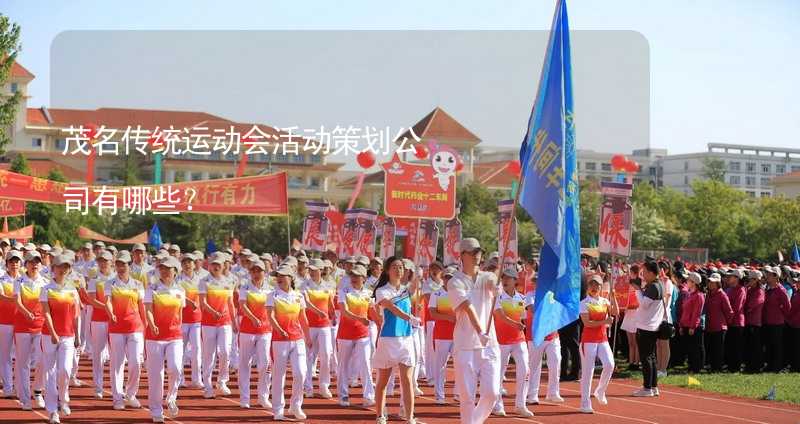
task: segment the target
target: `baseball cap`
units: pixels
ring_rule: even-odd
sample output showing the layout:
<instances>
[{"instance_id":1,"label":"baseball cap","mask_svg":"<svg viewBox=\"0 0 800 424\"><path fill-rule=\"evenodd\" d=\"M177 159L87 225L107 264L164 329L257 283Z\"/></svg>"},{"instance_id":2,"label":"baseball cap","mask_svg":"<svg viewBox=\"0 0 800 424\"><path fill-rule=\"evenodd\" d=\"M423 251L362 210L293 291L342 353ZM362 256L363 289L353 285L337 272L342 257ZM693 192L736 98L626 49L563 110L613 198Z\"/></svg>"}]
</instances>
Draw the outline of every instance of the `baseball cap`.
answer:
<instances>
[{"instance_id":1,"label":"baseball cap","mask_svg":"<svg viewBox=\"0 0 800 424\"><path fill-rule=\"evenodd\" d=\"M197 260L196 256L192 253L186 253L182 255L181 260L182 261L193 261Z\"/></svg>"},{"instance_id":2,"label":"baseball cap","mask_svg":"<svg viewBox=\"0 0 800 424\"><path fill-rule=\"evenodd\" d=\"M288 256L283 260L282 264L295 265L296 267L297 263L297 258L293 256Z\"/></svg>"},{"instance_id":3,"label":"baseball cap","mask_svg":"<svg viewBox=\"0 0 800 424\"><path fill-rule=\"evenodd\" d=\"M492 251L488 256L487 260L490 261L498 261L500 256L499 252L495 251Z\"/></svg>"},{"instance_id":4,"label":"baseball cap","mask_svg":"<svg viewBox=\"0 0 800 424\"><path fill-rule=\"evenodd\" d=\"M240 255L247 257L248 256L252 255L252 251L250 249L246 248L241 250Z\"/></svg>"},{"instance_id":5,"label":"baseball cap","mask_svg":"<svg viewBox=\"0 0 800 424\"><path fill-rule=\"evenodd\" d=\"M324 267L329 268L333 268L333 264L330 260L326 259L324 261L323 259Z\"/></svg>"},{"instance_id":6,"label":"baseball cap","mask_svg":"<svg viewBox=\"0 0 800 424\"><path fill-rule=\"evenodd\" d=\"M144 244L140 243L138 243L133 245L132 251L146 251Z\"/></svg>"},{"instance_id":7,"label":"baseball cap","mask_svg":"<svg viewBox=\"0 0 800 424\"><path fill-rule=\"evenodd\" d=\"M38 251L34 250L30 250L32 251L27 251L25 254L25 262L29 262L37 259L41 262L41 256Z\"/></svg>"},{"instance_id":8,"label":"baseball cap","mask_svg":"<svg viewBox=\"0 0 800 424\"><path fill-rule=\"evenodd\" d=\"M517 270L512 267L508 267L503 271L502 275L510 277L516 279L518 278L518 274Z\"/></svg>"},{"instance_id":9,"label":"baseball cap","mask_svg":"<svg viewBox=\"0 0 800 424\"><path fill-rule=\"evenodd\" d=\"M273 260L273 259L272 255L268 253L265 253L260 256L260 257L263 261L267 261L272 262Z\"/></svg>"},{"instance_id":10,"label":"baseball cap","mask_svg":"<svg viewBox=\"0 0 800 424\"><path fill-rule=\"evenodd\" d=\"M196 251L192 252L195 258L195 260L202 260L206 257L205 256L203 252L199 250L194 250Z\"/></svg>"},{"instance_id":11,"label":"baseball cap","mask_svg":"<svg viewBox=\"0 0 800 424\"><path fill-rule=\"evenodd\" d=\"M468 251L482 250L480 244L477 239L473 238L464 238L459 242L458 249L459 253L467 252Z\"/></svg>"},{"instance_id":12,"label":"baseball cap","mask_svg":"<svg viewBox=\"0 0 800 424\"><path fill-rule=\"evenodd\" d=\"M124 263L128 264L132 261L130 253L126 250L122 250L124 251L120 251L115 261Z\"/></svg>"},{"instance_id":13,"label":"baseball cap","mask_svg":"<svg viewBox=\"0 0 800 424\"><path fill-rule=\"evenodd\" d=\"M713 273L708 277L709 281L719 282L721 281L721 277L720 274L716 273Z\"/></svg>"},{"instance_id":14,"label":"baseball cap","mask_svg":"<svg viewBox=\"0 0 800 424\"><path fill-rule=\"evenodd\" d=\"M23 253L18 250L10 250L6 255L5 260L8 261L16 258L17 259L21 261L23 261Z\"/></svg>"},{"instance_id":15,"label":"baseball cap","mask_svg":"<svg viewBox=\"0 0 800 424\"><path fill-rule=\"evenodd\" d=\"M225 256L226 256L223 252L217 251L210 255L209 259L210 259L209 263L224 264L225 260L226 260Z\"/></svg>"},{"instance_id":16,"label":"baseball cap","mask_svg":"<svg viewBox=\"0 0 800 424\"><path fill-rule=\"evenodd\" d=\"M106 248L104 247L106 247L104 242L102 241L97 241L94 243L94 247Z\"/></svg>"},{"instance_id":17,"label":"baseball cap","mask_svg":"<svg viewBox=\"0 0 800 424\"><path fill-rule=\"evenodd\" d=\"M98 259L102 259L108 261L112 261L114 258L112 254L112 253L107 250L103 250L98 256Z\"/></svg>"},{"instance_id":18,"label":"baseball cap","mask_svg":"<svg viewBox=\"0 0 800 424\"><path fill-rule=\"evenodd\" d=\"M781 276L781 269L777 266L765 266L763 269L765 273L771 273L779 277Z\"/></svg>"},{"instance_id":19,"label":"baseball cap","mask_svg":"<svg viewBox=\"0 0 800 424\"><path fill-rule=\"evenodd\" d=\"M5 238L0 238L0 245L4 244L11 245L11 244L9 239L4 237Z\"/></svg>"},{"instance_id":20,"label":"baseball cap","mask_svg":"<svg viewBox=\"0 0 800 424\"><path fill-rule=\"evenodd\" d=\"M295 260L300 263L304 263L308 264L310 262L308 257L306 256L300 256Z\"/></svg>"},{"instance_id":21,"label":"baseball cap","mask_svg":"<svg viewBox=\"0 0 800 424\"><path fill-rule=\"evenodd\" d=\"M349 257L345 260L346 263L350 263L353 264L357 263L357 259L353 256Z\"/></svg>"},{"instance_id":22,"label":"baseball cap","mask_svg":"<svg viewBox=\"0 0 800 424\"><path fill-rule=\"evenodd\" d=\"M181 267L180 263L177 259L177 258L170 256L160 263L159 266L163 266L175 269L177 271L179 271Z\"/></svg>"},{"instance_id":23,"label":"baseball cap","mask_svg":"<svg viewBox=\"0 0 800 424\"><path fill-rule=\"evenodd\" d=\"M411 260L407 258L403 258L402 260L405 270L415 270L415 264Z\"/></svg>"},{"instance_id":24,"label":"baseball cap","mask_svg":"<svg viewBox=\"0 0 800 424\"><path fill-rule=\"evenodd\" d=\"M747 274L748 279L761 279L763 275L762 275L761 271L755 270L749 270L748 269Z\"/></svg>"},{"instance_id":25,"label":"baseball cap","mask_svg":"<svg viewBox=\"0 0 800 424\"><path fill-rule=\"evenodd\" d=\"M180 246L176 244L172 244L168 249L168 251L174 251L179 252L181 251Z\"/></svg>"},{"instance_id":26,"label":"baseball cap","mask_svg":"<svg viewBox=\"0 0 800 424\"><path fill-rule=\"evenodd\" d=\"M726 275L731 276L733 276L740 279L743 278L743 274L742 270L738 269L732 269L728 271Z\"/></svg>"},{"instance_id":27,"label":"baseball cap","mask_svg":"<svg viewBox=\"0 0 800 424\"><path fill-rule=\"evenodd\" d=\"M350 274L352 274L358 276L365 277L367 276L367 272L365 267L361 264L357 264L351 269Z\"/></svg>"},{"instance_id":28,"label":"baseball cap","mask_svg":"<svg viewBox=\"0 0 800 424\"><path fill-rule=\"evenodd\" d=\"M449 276L451 277L458 271L456 267L452 266L448 266L444 271L443 276Z\"/></svg>"},{"instance_id":29,"label":"baseball cap","mask_svg":"<svg viewBox=\"0 0 800 424\"><path fill-rule=\"evenodd\" d=\"M320 270L325 267L324 261L320 259L313 259L310 263L308 267L312 270Z\"/></svg>"},{"instance_id":30,"label":"baseball cap","mask_svg":"<svg viewBox=\"0 0 800 424\"><path fill-rule=\"evenodd\" d=\"M259 259L256 260L251 263L251 269L254 268L258 268L265 271L267 268L264 262Z\"/></svg>"},{"instance_id":31,"label":"baseball cap","mask_svg":"<svg viewBox=\"0 0 800 424\"><path fill-rule=\"evenodd\" d=\"M590 283L596 283L601 285L603 284L603 280L601 276L597 274L594 274L589 280Z\"/></svg>"},{"instance_id":32,"label":"baseball cap","mask_svg":"<svg viewBox=\"0 0 800 424\"><path fill-rule=\"evenodd\" d=\"M692 281L696 284L700 284L702 280L702 278L699 273L695 272L690 272L688 278L688 280Z\"/></svg>"},{"instance_id":33,"label":"baseball cap","mask_svg":"<svg viewBox=\"0 0 800 424\"><path fill-rule=\"evenodd\" d=\"M29 242L25 244L23 248L24 249L29 251L36 250L36 245L30 242Z\"/></svg>"},{"instance_id":34,"label":"baseball cap","mask_svg":"<svg viewBox=\"0 0 800 424\"><path fill-rule=\"evenodd\" d=\"M280 265L277 270L272 273L275 275L277 275L294 276L294 272L292 268L288 266L284 265Z\"/></svg>"},{"instance_id":35,"label":"baseball cap","mask_svg":"<svg viewBox=\"0 0 800 424\"><path fill-rule=\"evenodd\" d=\"M54 258L52 263L54 266L67 265L72 266L72 257L68 255L59 255Z\"/></svg>"},{"instance_id":36,"label":"baseball cap","mask_svg":"<svg viewBox=\"0 0 800 424\"><path fill-rule=\"evenodd\" d=\"M360 256L356 256L356 262L366 267L367 266L369 265L370 261L368 257L364 255L358 255Z\"/></svg>"},{"instance_id":37,"label":"baseball cap","mask_svg":"<svg viewBox=\"0 0 800 424\"><path fill-rule=\"evenodd\" d=\"M48 252L52 250L51 246L48 244L41 244L38 249L44 251L44 252Z\"/></svg>"}]
</instances>

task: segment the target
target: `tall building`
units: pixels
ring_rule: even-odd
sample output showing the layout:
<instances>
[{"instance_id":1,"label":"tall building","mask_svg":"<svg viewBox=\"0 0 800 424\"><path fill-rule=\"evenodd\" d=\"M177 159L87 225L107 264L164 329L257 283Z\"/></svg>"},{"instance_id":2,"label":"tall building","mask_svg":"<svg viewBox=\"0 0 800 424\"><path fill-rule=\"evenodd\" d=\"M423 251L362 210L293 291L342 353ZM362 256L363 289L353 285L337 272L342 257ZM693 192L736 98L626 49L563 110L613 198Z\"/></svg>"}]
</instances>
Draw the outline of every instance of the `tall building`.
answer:
<instances>
[{"instance_id":1,"label":"tall building","mask_svg":"<svg viewBox=\"0 0 800 424\"><path fill-rule=\"evenodd\" d=\"M306 140L296 135L287 134L269 125L237 122L205 112L106 108L91 110L38 107L28 108L28 85L35 76L19 64L14 63L9 81L3 89L6 94L22 91L22 101L12 127L7 129L12 142L6 148L5 163L0 163L0 169L8 169L10 159L22 152L28 159L34 175L44 177L54 168L59 168L72 182L83 182L86 178L86 156L82 154L64 154L65 150L74 151L78 146L74 143L67 144L70 126L75 128L91 123L117 131L111 140L120 143L118 154L97 154L95 161L95 184L119 184L126 164L123 136L128 127L150 130L174 128L180 130L187 129L191 137L203 137L207 146L192 153L166 154L163 163L162 183L234 177L241 155L215 148L219 142L227 139L226 132L242 134L256 134L273 141L267 152L248 156L245 175L283 171L288 173L289 199L327 200L337 202L347 199L349 193L340 189L334 175L344 164L329 162L324 152L305 151ZM153 181L153 155L140 155L141 161L137 163L139 175L146 184ZM133 143L128 143L128 156L139 155ZM285 143L297 144L299 149L284 148Z\"/></svg>"}]
</instances>

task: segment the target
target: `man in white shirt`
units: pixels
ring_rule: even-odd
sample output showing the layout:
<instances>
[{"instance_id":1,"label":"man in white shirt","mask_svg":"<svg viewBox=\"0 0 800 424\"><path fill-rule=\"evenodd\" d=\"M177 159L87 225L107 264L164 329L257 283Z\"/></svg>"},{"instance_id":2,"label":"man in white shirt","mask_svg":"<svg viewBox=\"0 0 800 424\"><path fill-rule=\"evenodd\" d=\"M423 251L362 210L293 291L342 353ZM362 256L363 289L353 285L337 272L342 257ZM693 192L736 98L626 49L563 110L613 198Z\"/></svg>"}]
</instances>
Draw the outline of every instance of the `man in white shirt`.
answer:
<instances>
[{"instance_id":1,"label":"man in white shirt","mask_svg":"<svg viewBox=\"0 0 800 424\"><path fill-rule=\"evenodd\" d=\"M483 423L489 416L497 399L500 395L500 353L495 330L490 320L494 301L500 290L496 274L478 271L483 249L475 238L464 238L458 245L463 271L458 271L449 281L447 287L448 296L456 313L456 321L453 338L453 348L457 391L460 399L460 422L464 424ZM476 389L480 381L480 400L475 404Z\"/></svg>"}]
</instances>

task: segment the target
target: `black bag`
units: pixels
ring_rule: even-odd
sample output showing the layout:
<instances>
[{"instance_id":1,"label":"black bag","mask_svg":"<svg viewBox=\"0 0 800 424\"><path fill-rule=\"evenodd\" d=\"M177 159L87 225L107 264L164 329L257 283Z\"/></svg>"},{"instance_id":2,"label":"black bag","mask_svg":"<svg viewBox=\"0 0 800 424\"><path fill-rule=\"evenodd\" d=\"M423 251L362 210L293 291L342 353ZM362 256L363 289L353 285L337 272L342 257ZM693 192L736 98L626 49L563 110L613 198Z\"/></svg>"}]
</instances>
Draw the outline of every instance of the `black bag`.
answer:
<instances>
[{"instance_id":1,"label":"black bag","mask_svg":"<svg viewBox=\"0 0 800 424\"><path fill-rule=\"evenodd\" d=\"M674 325L668 322L668 320L664 319L659 326L657 332L657 338L661 340L667 340L673 337L676 333ZM663 286L662 289L662 302L664 306L664 313L666 318L667 309L666 300L663 291Z\"/></svg>"}]
</instances>

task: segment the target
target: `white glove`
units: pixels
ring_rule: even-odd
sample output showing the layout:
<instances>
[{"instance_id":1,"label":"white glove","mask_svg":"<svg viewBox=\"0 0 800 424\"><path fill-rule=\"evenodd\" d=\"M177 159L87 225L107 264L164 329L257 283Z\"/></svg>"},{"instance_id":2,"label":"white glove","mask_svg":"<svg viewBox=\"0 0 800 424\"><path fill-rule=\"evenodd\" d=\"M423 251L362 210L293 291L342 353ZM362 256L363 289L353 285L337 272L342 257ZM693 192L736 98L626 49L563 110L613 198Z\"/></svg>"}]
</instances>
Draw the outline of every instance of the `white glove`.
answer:
<instances>
[{"instance_id":1,"label":"white glove","mask_svg":"<svg viewBox=\"0 0 800 424\"><path fill-rule=\"evenodd\" d=\"M410 322L412 326L417 327L421 327L421 319L415 316L412 316L409 322Z\"/></svg>"},{"instance_id":2,"label":"white glove","mask_svg":"<svg viewBox=\"0 0 800 424\"><path fill-rule=\"evenodd\" d=\"M490 337L486 334L481 334L480 333L479 338L480 341L483 347L488 346L490 339Z\"/></svg>"}]
</instances>

